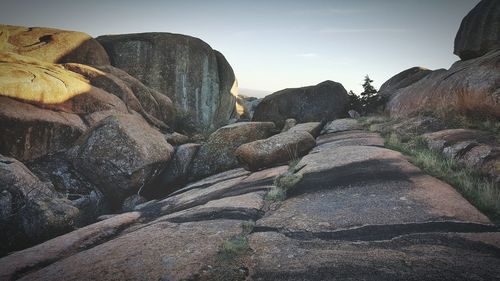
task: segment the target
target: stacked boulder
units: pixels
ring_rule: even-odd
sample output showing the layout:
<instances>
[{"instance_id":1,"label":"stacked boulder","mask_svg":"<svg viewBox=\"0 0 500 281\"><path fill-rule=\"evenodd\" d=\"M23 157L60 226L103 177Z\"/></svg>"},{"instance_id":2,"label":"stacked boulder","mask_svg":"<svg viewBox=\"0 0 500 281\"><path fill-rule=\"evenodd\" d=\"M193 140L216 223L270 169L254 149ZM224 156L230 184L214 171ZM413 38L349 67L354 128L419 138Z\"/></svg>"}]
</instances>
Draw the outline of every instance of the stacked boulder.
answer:
<instances>
[{"instance_id":1,"label":"stacked boulder","mask_svg":"<svg viewBox=\"0 0 500 281\"><path fill-rule=\"evenodd\" d=\"M0 75L4 78L0 82L0 222L6 243L2 245L1 254L31 245L92 222L102 214L119 210L123 203L130 205L134 195L151 185L162 172L187 175L189 165L173 169L186 159L192 159L201 145L189 143L191 138L174 132L173 128L189 127L187 123L175 116L188 112L194 118L200 131L214 130L236 117L235 108L237 85L233 70L222 54L213 50L201 40L183 35L155 34L136 36L104 36L97 40L84 33L47 28L34 28L0 25ZM155 54L164 59L143 57L144 53L132 56L126 46L143 47L140 38L155 40ZM220 161L204 152L212 153L210 141L200 148L199 156L205 159L214 171L235 167L236 158L224 167ZM251 132L249 141L270 136L274 123L260 133ZM136 67L145 67L142 72L131 68L127 61ZM231 137L225 142L233 141L236 147L242 144ZM200 178L212 172L200 172ZM207 161L211 157L219 162ZM195 159L198 167L201 162Z\"/></svg>"}]
</instances>

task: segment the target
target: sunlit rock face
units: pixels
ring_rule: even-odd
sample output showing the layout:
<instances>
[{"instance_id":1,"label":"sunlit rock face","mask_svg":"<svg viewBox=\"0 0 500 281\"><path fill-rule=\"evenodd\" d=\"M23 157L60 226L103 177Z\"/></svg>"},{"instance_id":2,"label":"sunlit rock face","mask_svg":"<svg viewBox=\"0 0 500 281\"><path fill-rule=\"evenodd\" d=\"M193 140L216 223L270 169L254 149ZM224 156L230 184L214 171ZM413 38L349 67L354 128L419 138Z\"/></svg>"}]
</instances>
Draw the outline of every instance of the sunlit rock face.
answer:
<instances>
[{"instance_id":1,"label":"sunlit rock face","mask_svg":"<svg viewBox=\"0 0 500 281\"><path fill-rule=\"evenodd\" d=\"M0 81L0 95L19 99L47 104L61 103L77 95L90 91L91 86L82 79L82 77L72 72L66 71L63 67L50 63L12 53L0 53L0 77L3 77Z\"/></svg>"},{"instance_id":2,"label":"sunlit rock face","mask_svg":"<svg viewBox=\"0 0 500 281\"><path fill-rule=\"evenodd\" d=\"M69 31L50 28L34 27L30 28L26 27L5 25L0 25L0 51L5 52L12 52L31 57L48 62L57 63L76 62L91 65L104 65L109 64L109 59L105 51L97 41L87 34L80 32Z\"/></svg>"},{"instance_id":3,"label":"sunlit rock face","mask_svg":"<svg viewBox=\"0 0 500 281\"><path fill-rule=\"evenodd\" d=\"M462 60L466 60L479 57L487 53L488 52L500 49L500 1L496 0L483 0L474 9L473 8L463 20L455 39L454 50L454 54L458 55Z\"/></svg>"},{"instance_id":4,"label":"sunlit rock face","mask_svg":"<svg viewBox=\"0 0 500 281\"><path fill-rule=\"evenodd\" d=\"M213 50L209 45L197 38L183 35L167 33L143 33L141 34L132 34L101 36L97 38L107 51L112 65L124 70L131 75L137 78L146 85L167 95L174 103L179 111L191 116L202 130L211 130L226 124L229 119L235 115L235 106L237 91L237 83L232 68L222 54Z\"/></svg>"}]
</instances>

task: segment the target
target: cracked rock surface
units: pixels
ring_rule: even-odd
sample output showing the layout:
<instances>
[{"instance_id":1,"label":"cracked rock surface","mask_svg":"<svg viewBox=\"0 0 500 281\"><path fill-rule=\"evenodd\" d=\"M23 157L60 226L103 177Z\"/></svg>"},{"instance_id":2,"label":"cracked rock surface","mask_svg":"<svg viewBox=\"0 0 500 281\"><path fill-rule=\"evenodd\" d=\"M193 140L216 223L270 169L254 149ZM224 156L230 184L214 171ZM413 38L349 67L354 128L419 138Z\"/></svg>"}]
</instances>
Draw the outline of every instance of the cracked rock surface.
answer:
<instances>
[{"instance_id":1,"label":"cracked rock surface","mask_svg":"<svg viewBox=\"0 0 500 281\"><path fill-rule=\"evenodd\" d=\"M500 280L500 228L469 203L449 185L428 175L413 165L400 153L384 148L383 139L377 134L356 130L319 135L316 147L297 164L303 179L288 192L285 201L273 202L265 199L266 192L273 188L273 178L288 171L288 166L280 166L251 173L240 169L230 170L190 184L161 200L148 203L132 212L113 217L0 259L0 280L45 280Z\"/></svg>"}]
</instances>

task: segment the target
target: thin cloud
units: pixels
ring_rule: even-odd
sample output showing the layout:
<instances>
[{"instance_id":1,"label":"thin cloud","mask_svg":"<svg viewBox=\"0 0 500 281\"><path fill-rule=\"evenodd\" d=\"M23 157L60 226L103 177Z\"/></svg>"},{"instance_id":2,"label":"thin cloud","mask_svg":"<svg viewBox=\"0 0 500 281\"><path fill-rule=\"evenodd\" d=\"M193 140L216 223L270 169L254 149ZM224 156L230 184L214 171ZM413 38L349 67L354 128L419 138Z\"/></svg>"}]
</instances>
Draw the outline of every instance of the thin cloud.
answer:
<instances>
[{"instance_id":1,"label":"thin cloud","mask_svg":"<svg viewBox=\"0 0 500 281\"><path fill-rule=\"evenodd\" d=\"M328 9L319 9L299 10L295 11L291 14L296 15L344 15L357 14L366 12L365 10L355 9L347 9L332 8Z\"/></svg>"},{"instance_id":2,"label":"thin cloud","mask_svg":"<svg viewBox=\"0 0 500 281\"><path fill-rule=\"evenodd\" d=\"M403 33L409 31L405 29L391 28L369 28L363 29L341 28L328 28L326 29L322 29L318 31L318 33L322 34L326 34L347 33Z\"/></svg>"},{"instance_id":3,"label":"thin cloud","mask_svg":"<svg viewBox=\"0 0 500 281\"><path fill-rule=\"evenodd\" d=\"M314 58L320 56L316 53L300 53L302 54L298 54L292 55L296 57L310 58Z\"/></svg>"}]
</instances>

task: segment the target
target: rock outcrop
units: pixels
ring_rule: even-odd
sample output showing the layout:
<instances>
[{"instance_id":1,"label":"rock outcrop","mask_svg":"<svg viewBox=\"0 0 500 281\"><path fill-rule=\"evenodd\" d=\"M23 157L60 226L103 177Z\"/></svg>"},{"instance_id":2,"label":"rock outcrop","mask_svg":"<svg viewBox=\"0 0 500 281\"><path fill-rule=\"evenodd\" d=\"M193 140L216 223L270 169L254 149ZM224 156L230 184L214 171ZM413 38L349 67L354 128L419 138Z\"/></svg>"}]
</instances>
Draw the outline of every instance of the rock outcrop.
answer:
<instances>
[{"instance_id":1,"label":"rock outcrop","mask_svg":"<svg viewBox=\"0 0 500 281\"><path fill-rule=\"evenodd\" d=\"M500 65L500 49L489 53L483 56L465 61L458 61L448 70L440 70L434 71L423 78L407 87L399 89L392 93L391 98L386 106L392 117L403 117L425 112L433 112L438 115L455 114L459 113L470 116L486 118L500 118L500 99L498 98L500 78L500 73L497 66Z\"/></svg>"},{"instance_id":2,"label":"rock outcrop","mask_svg":"<svg viewBox=\"0 0 500 281\"><path fill-rule=\"evenodd\" d=\"M149 87L169 96L179 110L192 116L201 130L205 131L215 129L225 124L234 115L235 99L237 92L237 82L231 67L223 56L201 40L193 37L183 35L167 33L145 33L141 34L133 34L102 36L97 38L109 54L112 65L125 71L136 78Z\"/></svg>"},{"instance_id":3,"label":"rock outcrop","mask_svg":"<svg viewBox=\"0 0 500 281\"><path fill-rule=\"evenodd\" d=\"M77 222L79 214L79 210L71 204L71 201L59 197L50 184L41 182L27 167L20 162L14 159L0 155L0 193L9 200L4 200L0 222L1 229L0 237L3 242L0 248L0 253L4 254L9 251L19 249L61 234L73 229Z\"/></svg>"},{"instance_id":4,"label":"rock outcrop","mask_svg":"<svg viewBox=\"0 0 500 281\"><path fill-rule=\"evenodd\" d=\"M115 206L120 204L123 199L136 192L161 170L171 158L174 150L161 133L150 127L142 118L131 115L118 115L108 117L103 120L83 136L69 152L74 167L101 190Z\"/></svg>"},{"instance_id":5,"label":"rock outcrop","mask_svg":"<svg viewBox=\"0 0 500 281\"><path fill-rule=\"evenodd\" d=\"M413 67L399 73L392 77L380 86L379 93L380 95L386 98L390 98L391 95L399 89L407 87L423 78L432 72L431 70L425 68L419 67Z\"/></svg>"},{"instance_id":6,"label":"rock outcrop","mask_svg":"<svg viewBox=\"0 0 500 281\"><path fill-rule=\"evenodd\" d=\"M235 151L235 155L238 160L247 170L254 171L264 168L288 163L289 161L300 158L312 149L316 144L315 139L307 131L288 131L273 136L269 138L248 143L242 145Z\"/></svg>"},{"instance_id":7,"label":"rock outcrop","mask_svg":"<svg viewBox=\"0 0 500 281\"><path fill-rule=\"evenodd\" d=\"M353 130L361 130L362 128L361 124L355 119L350 118L346 118L344 119L337 119L327 123L323 128L321 132L322 134L339 132Z\"/></svg>"},{"instance_id":8,"label":"rock outcrop","mask_svg":"<svg viewBox=\"0 0 500 281\"><path fill-rule=\"evenodd\" d=\"M229 125L219 129L215 132L211 134L206 143L201 146L194 159L188 175L193 179L197 179L209 176L218 173L232 169L238 166L238 161L234 154L236 149L243 144L262 139L268 138L274 133L275 127L274 123L270 122L243 122Z\"/></svg>"},{"instance_id":9,"label":"rock outcrop","mask_svg":"<svg viewBox=\"0 0 500 281\"><path fill-rule=\"evenodd\" d=\"M29 160L70 147L74 141L86 131L87 127L78 115L68 113L45 110L32 105L4 97L0 97L0 139L0 153L6 155L12 156L20 160Z\"/></svg>"},{"instance_id":10,"label":"rock outcrop","mask_svg":"<svg viewBox=\"0 0 500 281\"><path fill-rule=\"evenodd\" d=\"M476 58L485 55L486 53L500 49L500 5L499 1L493 0L482 0L476 7L472 9L462 21L461 25L455 38L454 49L454 54L458 55L462 60L466 60Z\"/></svg>"},{"instance_id":11,"label":"rock outcrop","mask_svg":"<svg viewBox=\"0 0 500 281\"><path fill-rule=\"evenodd\" d=\"M113 280L118 279L141 280L145 279L192 280L323 280L337 279L376 280L382 279L393 280L405 279L414 280L469 280L471 276L479 280L495 280L499 274L500 230L450 186L426 174L411 164L400 153L381 147L355 143L362 134L378 135L361 131L345 131L320 136L321 144L300 160L302 179L291 191L285 201L276 203L264 201L264 193L273 188L273 179L287 171L288 167L282 166L251 173L235 170L220 174L191 184L160 201L149 203L136 211L119 215L0 259L0 278L30 280Z\"/></svg>"},{"instance_id":12,"label":"rock outcrop","mask_svg":"<svg viewBox=\"0 0 500 281\"><path fill-rule=\"evenodd\" d=\"M298 123L302 123L325 120L329 121L340 117L347 112L346 106L348 101L347 93L343 86L339 83L329 81L325 81L317 85L300 88L292 88L279 91L265 97L258 105L252 119L254 121L269 121L274 122L278 128L283 127L285 120L289 118L295 118Z\"/></svg>"},{"instance_id":13,"label":"rock outcrop","mask_svg":"<svg viewBox=\"0 0 500 281\"><path fill-rule=\"evenodd\" d=\"M90 65L105 65L109 64L109 59L107 54L103 47L94 39L85 33L79 32L62 30L50 28L32 27L29 28L25 27L5 25L0 25L0 52L14 52L24 56L32 57L44 61L52 63L65 63L69 62L80 63Z\"/></svg>"}]
</instances>

